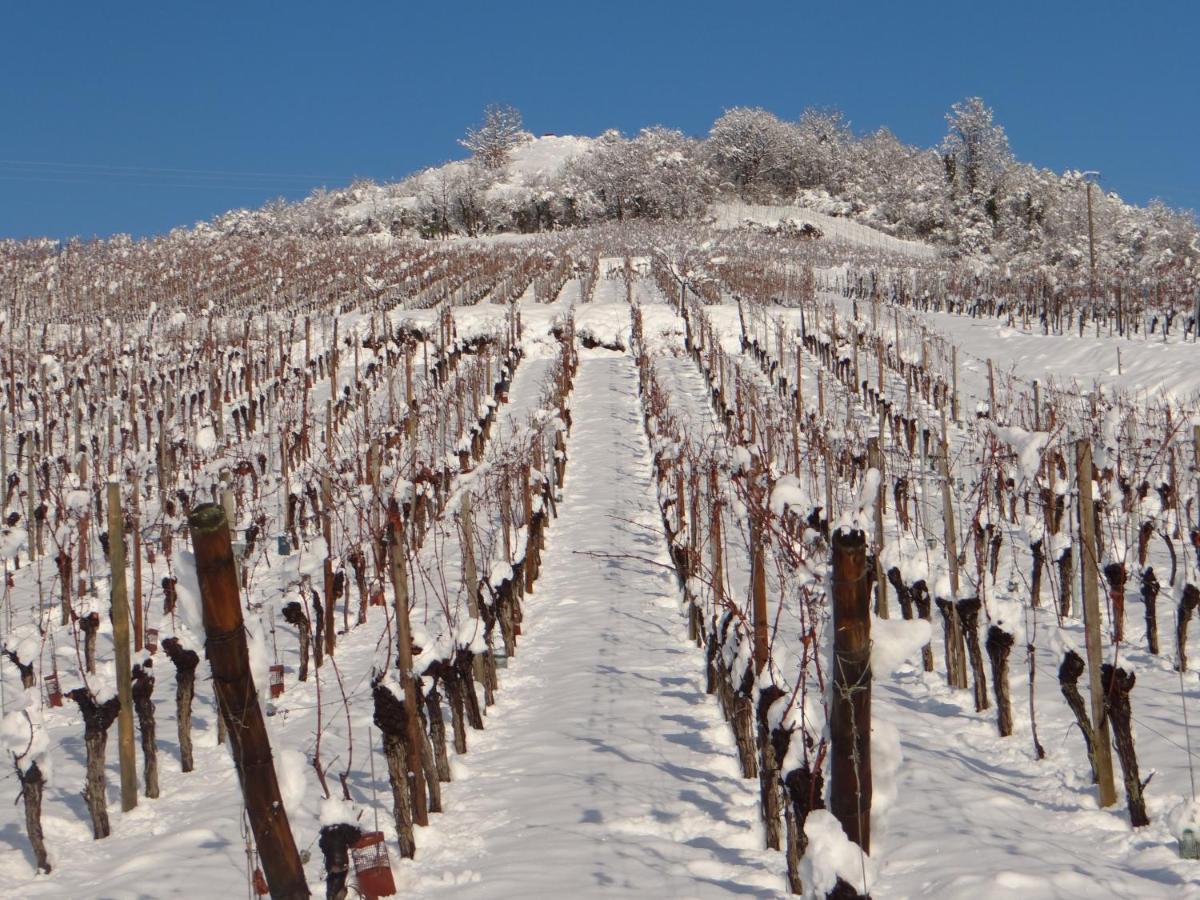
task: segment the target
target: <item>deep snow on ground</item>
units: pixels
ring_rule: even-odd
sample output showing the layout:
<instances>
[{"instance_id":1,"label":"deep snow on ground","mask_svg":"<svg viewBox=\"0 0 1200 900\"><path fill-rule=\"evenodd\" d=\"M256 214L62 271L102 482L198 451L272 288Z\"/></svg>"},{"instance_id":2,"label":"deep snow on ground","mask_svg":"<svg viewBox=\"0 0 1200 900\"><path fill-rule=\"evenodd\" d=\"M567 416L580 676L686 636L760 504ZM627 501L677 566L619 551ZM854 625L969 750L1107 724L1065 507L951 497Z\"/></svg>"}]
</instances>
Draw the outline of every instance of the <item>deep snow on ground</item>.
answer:
<instances>
[{"instance_id":1,"label":"deep snow on ground","mask_svg":"<svg viewBox=\"0 0 1200 900\"><path fill-rule=\"evenodd\" d=\"M1044 334L1036 321L1026 328L1018 319L1010 326L1006 317L986 316L975 318L961 314L904 309L898 311L907 334L909 323L923 324L931 336L941 336L959 349L959 386L968 410L987 398L987 361L991 359L999 379L1010 375L1028 391L1035 379L1044 387L1083 395L1100 387L1121 392L1142 401L1165 399L1177 404L1195 403L1200 394L1200 347L1177 326L1165 340L1161 333L1122 337L1105 329L1086 328L1082 336L1074 329L1063 335ZM852 302L839 294L825 293L838 307L839 315L851 315ZM870 303L859 302L860 315L869 316ZM884 308L885 323L892 322L893 307Z\"/></svg>"},{"instance_id":2,"label":"deep snow on ground","mask_svg":"<svg viewBox=\"0 0 1200 900\"><path fill-rule=\"evenodd\" d=\"M544 559L545 573L525 603L525 642L504 673L504 689L483 733L474 737L471 753L455 767L463 777L445 791L450 811L435 824L436 841L405 874L401 888L419 896L479 898L595 896L660 897L777 896L782 857L762 850L755 784L739 778L731 737L703 683L703 653L688 644L656 506L645 437L640 427L635 368L627 355L584 350L575 390L571 458L560 518L555 522Z\"/></svg>"}]
</instances>

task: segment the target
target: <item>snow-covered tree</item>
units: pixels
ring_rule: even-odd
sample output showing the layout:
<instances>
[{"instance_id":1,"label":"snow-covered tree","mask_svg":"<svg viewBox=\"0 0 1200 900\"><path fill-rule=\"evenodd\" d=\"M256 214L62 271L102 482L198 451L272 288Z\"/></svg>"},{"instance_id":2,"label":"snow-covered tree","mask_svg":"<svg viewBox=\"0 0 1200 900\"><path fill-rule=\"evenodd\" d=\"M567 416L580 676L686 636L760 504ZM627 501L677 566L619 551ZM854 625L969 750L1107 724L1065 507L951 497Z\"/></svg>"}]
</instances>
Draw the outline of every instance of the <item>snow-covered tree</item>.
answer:
<instances>
[{"instance_id":1,"label":"snow-covered tree","mask_svg":"<svg viewBox=\"0 0 1200 900\"><path fill-rule=\"evenodd\" d=\"M469 150L483 167L494 170L501 168L506 164L513 147L527 139L529 135L524 131L521 113L510 105L489 105L485 111L483 124L477 128L469 128L460 143Z\"/></svg>"},{"instance_id":2,"label":"snow-covered tree","mask_svg":"<svg viewBox=\"0 0 1200 900\"><path fill-rule=\"evenodd\" d=\"M942 145L948 180L970 193L980 192L986 193L994 187L1012 161L1012 155L1004 128L993 121L993 111L978 97L971 97L953 105L946 117L949 128Z\"/></svg>"},{"instance_id":3,"label":"snow-covered tree","mask_svg":"<svg viewBox=\"0 0 1200 900\"><path fill-rule=\"evenodd\" d=\"M712 167L723 182L749 199L786 198L795 192L801 157L801 147L797 128L780 120L773 114L760 108L736 107L725 112L712 126L707 142Z\"/></svg>"},{"instance_id":4,"label":"snow-covered tree","mask_svg":"<svg viewBox=\"0 0 1200 900\"><path fill-rule=\"evenodd\" d=\"M854 140L849 124L840 111L809 108L802 115L796 130L799 169L796 174L800 187L819 187L832 192L840 188L849 155L848 151Z\"/></svg>"}]
</instances>

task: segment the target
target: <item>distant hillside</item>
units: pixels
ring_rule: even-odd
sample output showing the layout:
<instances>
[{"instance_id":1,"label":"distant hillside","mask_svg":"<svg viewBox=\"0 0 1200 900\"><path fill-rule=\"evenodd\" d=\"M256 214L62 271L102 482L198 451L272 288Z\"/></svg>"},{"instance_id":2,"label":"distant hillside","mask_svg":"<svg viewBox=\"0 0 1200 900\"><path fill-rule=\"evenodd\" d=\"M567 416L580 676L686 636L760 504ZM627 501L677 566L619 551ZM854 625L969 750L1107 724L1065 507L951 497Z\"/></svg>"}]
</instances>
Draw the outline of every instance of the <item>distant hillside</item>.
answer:
<instances>
[{"instance_id":1,"label":"distant hillside","mask_svg":"<svg viewBox=\"0 0 1200 900\"><path fill-rule=\"evenodd\" d=\"M319 191L297 204L277 202L258 210L231 212L208 226L223 231L369 237L378 242L401 236L433 238L550 231L601 222L640 219L716 221L723 227L739 226L737 208L757 209L750 220L826 216L821 232L850 234L843 221L872 229L858 235L882 246L888 238L902 240L904 252L925 255L917 246L1010 271L1042 273L1051 283L1168 283L1181 292L1197 285L1200 261L1195 217L1155 202L1140 208L1088 182L1085 174L1073 171L1057 174L1014 159L1005 132L978 98L970 98L949 111L946 136L937 148L923 149L903 144L885 129L858 136L837 112L807 111L798 122L786 122L761 109L736 108L726 112L701 139L656 126L628 138L612 130L598 137L534 136L511 126L497 144L464 159L432 167L391 185L360 181L342 190ZM1093 206L1096 270L1092 271L1089 252L1089 190ZM469 132L473 139L487 140L486 124ZM520 114L507 110L517 125Z\"/></svg>"}]
</instances>

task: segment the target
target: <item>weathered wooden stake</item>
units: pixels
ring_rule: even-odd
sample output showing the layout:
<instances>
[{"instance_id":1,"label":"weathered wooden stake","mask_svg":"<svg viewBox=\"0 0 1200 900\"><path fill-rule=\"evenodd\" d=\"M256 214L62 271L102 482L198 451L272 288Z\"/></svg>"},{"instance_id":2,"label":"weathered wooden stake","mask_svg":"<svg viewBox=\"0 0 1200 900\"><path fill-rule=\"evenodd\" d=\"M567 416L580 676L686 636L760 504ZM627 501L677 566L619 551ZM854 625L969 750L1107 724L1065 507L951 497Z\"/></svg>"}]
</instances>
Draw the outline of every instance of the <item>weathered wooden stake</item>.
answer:
<instances>
[{"instance_id":1,"label":"weathered wooden stake","mask_svg":"<svg viewBox=\"0 0 1200 900\"><path fill-rule=\"evenodd\" d=\"M884 484L884 459L879 438L870 438L868 442L868 464L879 473L879 482L874 507L874 549L875 585L876 596L875 601L875 613L882 619L889 619L887 585L881 561L883 548L883 519L886 490Z\"/></svg>"},{"instance_id":2,"label":"weathered wooden stake","mask_svg":"<svg viewBox=\"0 0 1200 900\"><path fill-rule=\"evenodd\" d=\"M1116 802L1108 726L1104 708L1104 697L1101 685L1101 660L1102 654L1097 561L1095 555L1095 517L1092 493L1092 451L1090 441L1083 439L1076 443L1076 466L1079 494L1080 562L1085 632L1085 640L1091 707L1091 719L1095 736L1094 745L1099 807L1108 807Z\"/></svg>"},{"instance_id":3,"label":"weathered wooden stake","mask_svg":"<svg viewBox=\"0 0 1200 900\"><path fill-rule=\"evenodd\" d=\"M871 718L870 599L867 581L865 535L861 530L839 531L833 534L833 692L830 715L830 808L849 838L870 853L870 815L872 792L870 740Z\"/></svg>"},{"instance_id":4,"label":"weathered wooden stake","mask_svg":"<svg viewBox=\"0 0 1200 900\"><path fill-rule=\"evenodd\" d=\"M397 624L398 662L400 683L404 694L404 712L407 729L405 741L407 755L408 783L412 797L412 813L414 825L428 826L428 806L421 752L424 740L424 735L419 715L419 701L413 664L411 628L403 536L396 521L389 524L389 542L392 556L391 575L395 599L395 612Z\"/></svg>"},{"instance_id":5,"label":"weathered wooden stake","mask_svg":"<svg viewBox=\"0 0 1200 900\"><path fill-rule=\"evenodd\" d=\"M195 553L198 582L202 598L206 645L220 711L226 722L230 747L241 785L246 809L272 898L287 900L310 897L306 877L281 798L270 745L250 667L229 528L224 510L214 504L203 504L195 508L188 518Z\"/></svg>"},{"instance_id":6,"label":"weathered wooden stake","mask_svg":"<svg viewBox=\"0 0 1200 900\"><path fill-rule=\"evenodd\" d=\"M128 811L136 807L138 790L135 752L130 647L130 619L125 567L125 550L120 492L120 484L111 481L107 488L109 547L112 574L111 611L117 675L119 708L118 721L118 744L120 768L122 811Z\"/></svg>"}]
</instances>

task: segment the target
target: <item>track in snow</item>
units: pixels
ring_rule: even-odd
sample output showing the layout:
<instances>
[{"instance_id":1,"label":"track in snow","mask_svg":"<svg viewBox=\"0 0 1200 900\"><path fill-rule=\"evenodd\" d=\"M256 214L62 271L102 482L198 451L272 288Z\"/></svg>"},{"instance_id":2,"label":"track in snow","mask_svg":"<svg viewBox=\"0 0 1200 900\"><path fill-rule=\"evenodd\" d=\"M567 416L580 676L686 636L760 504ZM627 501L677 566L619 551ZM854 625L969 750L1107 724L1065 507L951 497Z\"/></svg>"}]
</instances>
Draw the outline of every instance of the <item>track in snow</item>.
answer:
<instances>
[{"instance_id":1,"label":"track in snow","mask_svg":"<svg viewBox=\"0 0 1200 900\"><path fill-rule=\"evenodd\" d=\"M446 787L447 813L423 831L415 867L403 866L400 879L411 872L409 888L430 894L443 887L456 898L629 896L663 898L779 895L783 857L763 851L755 782L740 779L731 740L713 699L703 692L703 654L689 645L655 503L648 445L641 427L635 367L628 356L599 352L583 354L575 391L569 466L559 518L551 525L541 580L525 601L524 640L506 672L487 731L471 734L471 754L455 761L456 781Z\"/></svg>"}]
</instances>

